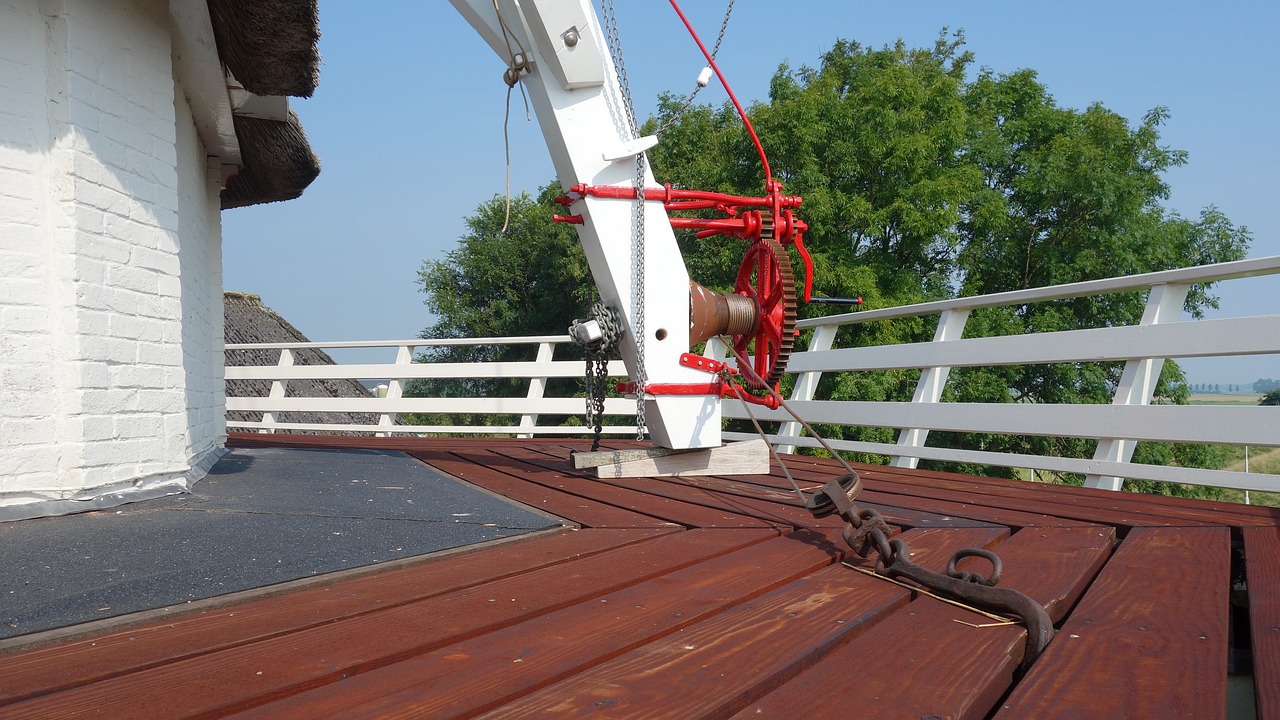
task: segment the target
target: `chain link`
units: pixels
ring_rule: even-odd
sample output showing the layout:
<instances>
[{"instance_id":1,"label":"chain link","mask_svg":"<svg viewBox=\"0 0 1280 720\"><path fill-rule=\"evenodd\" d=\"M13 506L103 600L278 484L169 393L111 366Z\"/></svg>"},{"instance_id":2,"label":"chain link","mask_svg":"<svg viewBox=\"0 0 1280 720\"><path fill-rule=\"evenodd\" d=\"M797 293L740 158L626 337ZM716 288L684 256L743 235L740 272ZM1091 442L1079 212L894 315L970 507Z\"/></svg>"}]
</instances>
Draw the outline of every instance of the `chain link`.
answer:
<instances>
[{"instance_id":1,"label":"chain link","mask_svg":"<svg viewBox=\"0 0 1280 720\"><path fill-rule=\"evenodd\" d=\"M846 473L830 481L808 498L804 496L756 419L734 375L724 371L721 380L731 384L760 435L769 445L774 457L800 496L804 506L818 519L836 514L845 521L842 537L851 549L864 559L875 553L875 573L892 578L907 578L928 589L964 602L971 607L1007 613L1021 618L1028 630L1022 668L1028 668L1053 638L1054 628L1045 608L1024 593L1013 589L993 587L998 581L1002 572L1002 562L994 552L980 548L966 548L956 552L950 560L945 574L932 571L913 562L908 544L901 538L889 539L893 530L877 510L857 506L854 501L864 487L856 471L786 404L776 390L765 386L787 412L804 424L805 428L846 468ZM992 573L988 576L956 569L958 561L968 557L981 557L991 563ZM750 366L737 350L738 369L750 372Z\"/></svg>"},{"instance_id":2,"label":"chain link","mask_svg":"<svg viewBox=\"0 0 1280 720\"><path fill-rule=\"evenodd\" d=\"M632 216L632 335L635 346L636 366L633 370L633 379L638 386L636 416L637 440L643 440L646 428L645 407L645 388L647 384L647 377L645 357L645 212L644 187L647 168L645 156L642 152L636 155L635 174L636 198ZM613 0L601 0L607 42L621 92L627 125L632 139L639 137L639 132L617 25L617 18Z\"/></svg>"},{"instance_id":3,"label":"chain link","mask_svg":"<svg viewBox=\"0 0 1280 720\"><path fill-rule=\"evenodd\" d=\"M599 450L604 414L604 405L608 384L608 361L617 349L623 332L621 319L617 311L597 300L584 320L574 319L569 328L569 334L584 350L586 357L585 383L586 397L585 422L594 431L592 452ZM591 342L582 341L578 331L579 326L593 320L599 325L601 337Z\"/></svg>"}]
</instances>

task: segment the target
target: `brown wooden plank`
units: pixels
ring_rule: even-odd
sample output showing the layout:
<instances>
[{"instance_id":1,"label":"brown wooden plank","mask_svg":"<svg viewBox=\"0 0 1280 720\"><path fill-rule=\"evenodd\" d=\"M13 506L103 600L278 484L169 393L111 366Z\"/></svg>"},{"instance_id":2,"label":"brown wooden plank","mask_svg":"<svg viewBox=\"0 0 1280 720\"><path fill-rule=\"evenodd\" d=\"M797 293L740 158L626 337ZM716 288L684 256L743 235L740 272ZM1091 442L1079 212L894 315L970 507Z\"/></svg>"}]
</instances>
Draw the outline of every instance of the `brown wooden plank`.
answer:
<instances>
[{"instance_id":1,"label":"brown wooden plank","mask_svg":"<svg viewBox=\"0 0 1280 720\"><path fill-rule=\"evenodd\" d=\"M736 718L843 718L852 706L867 717L914 717L983 718L1007 691L1023 652L1026 632L1022 626L974 628L957 621L980 625L992 621L980 615L924 596L894 614L796 679L743 709ZM1080 528L1026 528L995 548L1004 562L1005 572L999 586L1020 589L1059 615L1074 602L1109 554L1114 535L1110 527Z\"/></svg>"},{"instance_id":2,"label":"brown wooden plank","mask_svg":"<svg viewBox=\"0 0 1280 720\"><path fill-rule=\"evenodd\" d=\"M1247 581L1249 592L1249 610L1257 719L1262 720L1275 720L1280 718L1280 528L1245 528L1243 532Z\"/></svg>"},{"instance_id":3,"label":"brown wooden plank","mask_svg":"<svg viewBox=\"0 0 1280 720\"><path fill-rule=\"evenodd\" d=\"M1001 496L1009 494L1042 499L1066 509L1073 507L1133 513L1130 525L1185 525L1186 519L1205 524L1280 526L1280 508L1241 505L1236 503L1113 491L1075 486L1056 485L928 470L897 468L876 465L854 464L859 473L878 473L897 482L913 485L930 485L941 482L954 489L967 487L976 494ZM835 460L827 458L808 458L807 466L827 472L843 472Z\"/></svg>"},{"instance_id":4,"label":"brown wooden plank","mask_svg":"<svg viewBox=\"0 0 1280 720\"><path fill-rule=\"evenodd\" d=\"M723 717L782 684L855 637L909 600L910 591L840 566L826 568L691 627L516 700L483 716L487 718L525 718L600 713L611 718L663 717L680 718ZM904 534L920 564L941 570L954 550L994 542L1004 531L991 529L938 530L915 530Z\"/></svg>"},{"instance_id":5,"label":"brown wooden plank","mask_svg":"<svg viewBox=\"0 0 1280 720\"><path fill-rule=\"evenodd\" d=\"M884 485L882 480L901 470L879 466L858 465L857 469L867 489L858 497L861 502L971 520L1010 527L1027 527L1084 526L1098 523L1046 513L1052 507L1001 497L983 497L979 503L973 495L926 487L917 488L908 483ZM819 464L815 458L804 457L800 463L794 463L787 457L789 470L803 490L812 491L845 471L832 460L824 460L825 464ZM790 483L776 470L772 475L744 476L739 480L768 487L790 489Z\"/></svg>"},{"instance_id":6,"label":"brown wooden plank","mask_svg":"<svg viewBox=\"0 0 1280 720\"><path fill-rule=\"evenodd\" d=\"M243 717L282 718L359 718L407 715L435 718L468 717L666 635L677 632L744 600L751 599L831 564L839 557L834 551L839 534L802 531L739 550L572 607L465 641L253 710Z\"/></svg>"},{"instance_id":7,"label":"brown wooden plank","mask_svg":"<svg viewBox=\"0 0 1280 720\"><path fill-rule=\"evenodd\" d=\"M7 706L2 714L6 719L68 717L93 711L110 717L173 718L209 713L218 714L385 665L552 612L777 537L772 530L746 529L678 532L465 589L169 663Z\"/></svg>"},{"instance_id":8,"label":"brown wooden plank","mask_svg":"<svg viewBox=\"0 0 1280 720\"><path fill-rule=\"evenodd\" d=\"M1222 524L1218 519L1207 520L1191 517L1186 514L1169 513L1159 506L1152 504L1128 507L1121 503L1074 502L1061 500L1047 493L1036 492L1036 488L1049 486L1024 483L1022 487L1000 489L987 485L932 477L926 482L905 482L903 476L872 471L863 476L868 487L885 492L944 499L967 498L970 503L1040 513L1066 519L1095 523L1104 523L1127 528L1139 526L1205 526ZM1148 497L1130 493L1130 497ZM1121 505L1113 508L1109 504Z\"/></svg>"},{"instance_id":9,"label":"brown wooden plank","mask_svg":"<svg viewBox=\"0 0 1280 720\"><path fill-rule=\"evenodd\" d=\"M1062 621L1110 558L1116 542L1116 530L1108 525L1078 528L1026 528L1015 534L1013 540L999 547L998 553L1004 563L1004 574L999 585L1016 588L1028 594L1044 607L1055 624ZM961 569L969 569L962 562Z\"/></svg>"},{"instance_id":10,"label":"brown wooden plank","mask_svg":"<svg viewBox=\"0 0 1280 720\"><path fill-rule=\"evenodd\" d=\"M793 489L782 489L755 484L743 478L712 476L688 476L679 478L665 479L664 482L701 488L722 495L756 500L789 506L809 515L811 526L814 522L807 511L803 511ZM922 511L863 502L860 497L858 504L865 508L877 509L890 524L908 528L943 527L998 527L993 523Z\"/></svg>"},{"instance_id":11,"label":"brown wooden plank","mask_svg":"<svg viewBox=\"0 0 1280 720\"><path fill-rule=\"evenodd\" d=\"M19 653L0 655L0 705L145 669L154 666L271 637L519 575L679 531L675 529L602 529L562 532L555 535L503 544L501 548L459 553L415 565L321 585L207 611Z\"/></svg>"},{"instance_id":12,"label":"brown wooden plank","mask_svg":"<svg viewBox=\"0 0 1280 720\"><path fill-rule=\"evenodd\" d=\"M1092 506L1119 510L1127 509L1179 518L1193 519L1224 525L1236 524L1243 518L1248 523L1257 522L1264 525L1280 524L1280 508L1242 504L1229 502L1129 492L1117 492L1101 489L1049 484L926 470L911 470L905 472L922 480L937 479L960 481L997 487L1010 485L1019 486L1031 485L1042 488L1044 493L1066 503L1082 503Z\"/></svg>"},{"instance_id":13,"label":"brown wooden plank","mask_svg":"<svg viewBox=\"0 0 1280 720\"><path fill-rule=\"evenodd\" d=\"M693 478L680 478L668 479L647 477L625 478L596 478L593 469L567 470L561 465L567 461L526 450L503 449L500 453L517 460L530 463L549 471L571 472L592 482L644 493L656 497L705 508L729 515L750 517L770 525L795 529L810 527L833 527L839 519L815 519L811 513L799 507L795 495L791 495L791 504L777 502L775 498L760 499L713 492L685 481Z\"/></svg>"},{"instance_id":14,"label":"brown wooden plank","mask_svg":"<svg viewBox=\"0 0 1280 720\"><path fill-rule=\"evenodd\" d=\"M750 718L803 718L815 720L848 718L853 707L861 717L934 717L967 720L984 717L1011 682L1015 663L1010 656L1020 654L1026 631L1019 627L969 628L956 621L975 623L990 622L985 617L927 597L920 597L779 690L751 703L732 718L739 720Z\"/></svg>"},{"instance_id":15,"label":"brown wooden plank","mask_svg":"<svg viewBox=\"0 0 1280 720\"><path fill-rule=\"evenodd\" d=\"M483 451L462 458L444 451L412 451L411 456L459 479L542 511L561 517L585 527L607 528L658 527L681 527L676 523L592 498L570 493L531 481L527 474L494 468L484 464Z\"/></svg>"},{"instance_id":16,"label":"brown wooden plank","mask_svg":"<svg viewBox=\"0 0 1280 720\"><path fill-rule=\"evenodd\" d=\"M666 497L733 511L796 528L841 526L843 522L834 516L816 519L803 507L789 483L783 487L772 487L751 482L756 476L692 476L666 478L644 478L608 479L602 481ZM889 523L902 527L1003 527L994 523L860 501L860 506L879 510ZM564 463L569 463L563 446L538 445L532 450ZM815 487L814 483L806 482L800 485L802 489Z\"/></svg>"},{"instance_id":17,"label":"brown wooden plank","mask_svg":"<svg viewBox=\"0 0 1280 720\"><path fill-rule=\"evenodd\" d=\"M913 513L926 513L933 517L965 519L987 525L997 525L1009 527L1044 526L1087 526L1095 523L1059 517L1039 512L1029 512L1005 505L1019 505L1016 501L1001 500L999 505L991 506L975 503L970 498L958 493L926 490L922 493L912 494L887 493L879 491L865 491L859 498L859 502L880 507L903 509L903 519L910 520ZM788 467L803 490L810 491L821 486L843 472L842 468L818 465L813 458L801 457L795 462L788 456ZM792 490L789 482L780 475L756 475L735 477L738 482L756 484L763 488L786 491ZM930 493L946 496L940 500L929 497Z\"/></svg>"},{"instance_id":18,"label":"brown wooden plank","mask_svg":"<svg viewBox=\"0 0 1280 720\"><path fill-rule=\"evenodd\" d=\"M586 476L535 453L508 449L482 452L469 451L457 453L460 457L482 463L499 470L512 473L523 473L529 481L584 498L589 498L679 524L686 527L713 528L774 527L774 523L714 507L709 507L651 494L634 488Z\"/></svg>"},{"instance_id":19,"label":"brown wooden plank","mask_svg":"<svg viewBox=\"0 0 1280 720\"><path fill-rule=\"evenodd\" d=\"M1206 719L1225 716L1227 653L1230 530L1220 528L1139 528L1132 530L1041 658L1005 702L996 718L1037 718L1049 716Z\"/></svg>"},{"instance_id":20,"label":"brown wooden plank","mask_svg":"<svg viewBox=\"0 0 1280 720\"><path fill-rule=\"evenodd\" d=\"M1051 485L935 471L902 469L876 465L854 464L859 472L876 474L909 486L929 486L937 481L966 483L976 495L1004 496L1032 498L1051 503L1055 509L1050 515L1061 511L1083 522L1116 524L1126 527L1151 525L1180 526L1192 524L1220 524L1234 526L1280 526L1280 509L1192 499L1113 492L1097 489ZM503 438L367 438L272 435L232 433L229 444L247 446L334 447L367 447L377 449L423 450L432 448L513 446L547 448L566 458L569 450L589 447L589 441L544 438L535 440ZM844 472L834 459L786 454L785 460L793 471L806 469L827 476ZM633 441L614 439L606 442L607 447L623 449L644 445ZM779 474L772 476L751 476L763 483L786 482ZM1120 518L1089 514L1094 510L1120 514Z\"/></svg>"},{"instance_id":21,"label":"brown wooden plank","mask_svg":"<svg viewBox=\"0 0 1280 720\"><path fill-rule=\"evenodd\" d=\"M1107 524L1128 527L1144 525L1206 525L1204 521L1164 516L1156 513L1131 510L1121 511L1054 501L1038 490L1042 485L1012 481L1010 485L1001 487L932 478L925 482L903 470L869 466L859 472L868 493L889 504L905 504L913 508L922 501L934 502L943 501L965 506L958 512L997 512L1026 514L1026 521L1015 523L1019 526L1060 526L1072 524ZM1009 513L1002 522L1012 522L1017 516Z\"/></svg>"}]
</instances>

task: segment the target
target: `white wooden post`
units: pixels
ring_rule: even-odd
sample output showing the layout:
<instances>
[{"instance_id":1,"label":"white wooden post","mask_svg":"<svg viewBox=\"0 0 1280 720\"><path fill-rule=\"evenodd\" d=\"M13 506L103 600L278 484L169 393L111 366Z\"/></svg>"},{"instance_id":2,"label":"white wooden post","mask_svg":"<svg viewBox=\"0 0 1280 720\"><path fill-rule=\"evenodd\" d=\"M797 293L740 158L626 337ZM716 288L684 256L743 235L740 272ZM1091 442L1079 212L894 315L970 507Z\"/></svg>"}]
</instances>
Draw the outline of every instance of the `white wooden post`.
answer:
<instances>
[{"instance_id":1,"label":"white wooden post","mask_svg":"<svg viewBox=\"0 0 1280 720\"><path fill-rule=\"evenodd\" d=\"M547 381L546 375L531 377L527 398L531 400L543 399ZM549 342L544 342L539 344L536 362L540 367L551 362L553 356L554 344ZM539 416L535 414L523 414L520 423L520 428L531 430L535 427ZM531 438L535 435L531 432L526 433L518 433L517 438Z\"/></svg>"},{"instance_id":2,"label":"white wooden post","mask_svg":"<svg viewBox=\"0 0 1280 720\"><path fill-rule=\"evenodd\" d=\"M1127 361L1112 401L1112 405L1149 405L1163 367L1164 358L1146 358ZM1140 325L1152 325L1179 321L1189 288L1188 284L1162 284L1151 287ZM1132 440L1116 438L1099 438L1093 460L1128 463L1132 458L1136 443ZM1088 474L1084 482L1085 486L1119 491L1122 487L1124 479L1120 477Z\"/></svg>"},{"instance_id":3,"label":"white wooden post","mask_svg":"<svg viewBox=\"0 0 1280 720\"><path fill-rule=\"evenodd\" d=\"M813 399L822 375L822 371L811 371L800 374L790 399L794 401L809 401ZM832 348L838 327L834 325L819 325L815 329L807 352L817 352L826 351ZM778 439L799 437L803 427L798 421L788 421L781 425L778 434ZM781 453L793 453L796 447L790 444L786 445L778 444L777 451Z\"/></svg>"},{"instance_id":4,"label":"white wooden post","mask_svg":"<svg viewBox=\"0 0 1280 720\"><path fill-rule=\"evenodd\" d=\"M402 376L389 378L385 400L399 400L403 395L404 381ZM408 345L402 345L398 348L394 366L397 370L411 364L413 347ZM397 418L397 413L382 413L378 423L379 427L390 427L395 425ZM381 437L387 437L392 434L388 432L380 432L375 435Z\"/></svg>"},{"instance_id":5,"label":"white wooden post","mask_svg":"<svg viewBox=\"0 0 1280 720\"><path fill-rule=\"evenodd\" d=\"M281 379L275 379L272 383L268 398L273 399L282 399L286 396L287 380ZM273 412L266 412L263 416L263 422L266 427L259 430L259 434L275 434L274 426L278 421L277 414ZM282 349L277 367L285 368L294 366L294 355L291 349Z\"/></svg>"},{"instance_id":6,"label":"white wooden post","mask_svg":"<svg viewBox=\"0 0 1280 720\"><path fill-rule=\"evenodd\" d=\"M949 376L950 366L937 366L923 369L913 397L912 403L938 403ZM932 342L958 340L962 337L970 312L969 308L960 308L942 312ZM897 445L901 447L919 448L925 445L929 430L920 428L902 428L899 433ZM894 455L889 461L889 466L913 469L918 466L919 458L910 456Z\"/></svg>"}]
</instances>

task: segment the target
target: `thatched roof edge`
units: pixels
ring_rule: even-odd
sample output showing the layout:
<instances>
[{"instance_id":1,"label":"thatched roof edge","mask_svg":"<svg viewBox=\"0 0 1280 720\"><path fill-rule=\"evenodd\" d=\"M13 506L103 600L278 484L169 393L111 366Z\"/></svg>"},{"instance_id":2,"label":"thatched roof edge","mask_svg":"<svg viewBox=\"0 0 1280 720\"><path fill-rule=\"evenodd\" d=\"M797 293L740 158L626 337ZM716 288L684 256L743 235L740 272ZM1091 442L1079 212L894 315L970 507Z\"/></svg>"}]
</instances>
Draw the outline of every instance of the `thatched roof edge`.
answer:
<instances>
[{"instance_id":1,"label":"thatched roof edge","mask_svg":"<svg viewBox=\"0 0 1280 720\"><path fill-rule=\"evenodd\" d=\"M235 115L234 123L244 165L238 174L230 178L221 193L221 209L226 209L293 199L299 197L320 172L320 163L309 143L295 113L290 109L288 120L283 122Z\"/></svg>"},{"instance_id":2,"label":"thatched roof edge","mask_svg":"<svg viewBox=\"0 0 1280 720\"><path fill-rule=\"evenodd\" d=\"M224 291L224 336L227 344L271 343L276 342L309 342L305 335L270 308L263 305L257 294ZM366 398L372 396L369 390L355 380L292 380L287 383L286 397L330 397ZM314 412L277 413L277 420L286 423L328 423L369 425L370 433L338 433L343 434L371 434L381 416L373 413ZM268 349L225 350L225 365L230 366L269 366L278 364L281 351ZM225 380L228 397L267 397L273 385L270 380ZM321 350L308 348L294 351L294 365L335 365L331 356ZM256 422L262 419L262 412L227 411L227 420Z\"/></svg>"},{"instance_id":3,"label":"thatched roof edge","mask_svg":"<svg viewBox=\"0 0 1280 720\"><path fill-rule=\"evenodd\" d=\"M318 0L207 0L220 58L246 90L257 95L311 97L318 83L320 61L317 43L319 34Z\"/></svg>"}]
</instances>

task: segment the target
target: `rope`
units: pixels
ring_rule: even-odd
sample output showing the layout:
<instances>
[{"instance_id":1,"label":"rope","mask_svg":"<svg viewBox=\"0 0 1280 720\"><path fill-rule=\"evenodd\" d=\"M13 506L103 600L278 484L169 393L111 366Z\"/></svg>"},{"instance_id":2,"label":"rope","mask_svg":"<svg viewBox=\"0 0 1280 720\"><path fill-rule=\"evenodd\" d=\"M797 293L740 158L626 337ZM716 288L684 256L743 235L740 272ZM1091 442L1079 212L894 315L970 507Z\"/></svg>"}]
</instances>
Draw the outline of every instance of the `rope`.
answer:
<instances>
[{"instance_id":1,"label":"rope","mask_svg":"<svg viewBox=\"0 0 1280 720\"><path fill-rule=\"evenodd\" d=\"M504 71L503 79L507 86L504 114L503 131L505 166L505 202L504 221L500 233L505 234L509 227L511 208L511 172L509 126L511 92L514 87L519 85L522 98L524 102L526 121L531 121L528 99L521 81L521 76L531 70L527 52L517 36L510 32L496 0L492 1L508 52L508 68ZM518 52L511 47L514 39Z\"/></svg>"}]
</instances>

